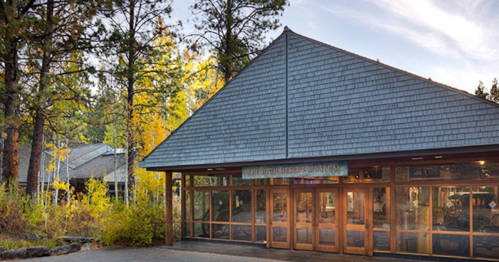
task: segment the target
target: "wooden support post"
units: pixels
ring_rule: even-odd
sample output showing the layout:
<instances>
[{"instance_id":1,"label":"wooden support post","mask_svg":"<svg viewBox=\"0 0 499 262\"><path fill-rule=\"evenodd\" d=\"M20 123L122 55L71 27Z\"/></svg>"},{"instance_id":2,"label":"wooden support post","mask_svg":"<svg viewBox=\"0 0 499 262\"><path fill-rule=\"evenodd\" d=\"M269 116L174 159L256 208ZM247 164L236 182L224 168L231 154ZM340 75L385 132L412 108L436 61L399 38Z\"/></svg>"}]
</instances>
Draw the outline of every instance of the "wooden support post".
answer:
<instances>
[{"instance_id":1,"label":"wooden support post","mask_svg":"<svg viewBox=\"0 0 499 262\"><path fill-rule=\"evenodd\" d=\"M174 245L173 244L173 215L172 202L173 198L172 183L172 172L168 170L165 174L166 193L165 200L166 219L165 230L165 245L170 246Z\"/></svg>"}]
</instances>

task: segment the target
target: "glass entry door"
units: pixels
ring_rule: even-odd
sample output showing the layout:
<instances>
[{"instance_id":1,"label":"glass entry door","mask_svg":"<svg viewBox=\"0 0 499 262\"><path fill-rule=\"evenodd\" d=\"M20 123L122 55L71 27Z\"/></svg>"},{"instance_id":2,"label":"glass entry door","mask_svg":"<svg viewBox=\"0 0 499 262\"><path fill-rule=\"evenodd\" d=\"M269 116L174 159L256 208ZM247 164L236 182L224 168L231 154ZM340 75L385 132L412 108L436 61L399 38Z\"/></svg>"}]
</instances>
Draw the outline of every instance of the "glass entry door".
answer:
<instances>
[{"instance_id":1,"label":"glass entry door","mask_svg":"<svg viewBox=\"0 0 499 262\"><path fill-rule=\"evenodd\" d=\"M276 189L271 191L271 196L270 198L271 202L270 237L270 241L271 247L280 248L290 248L289 234L288 230L289 226L288 213L289 202L288 194L288 190L284 189Z\"/></svg>"},{"instance_id":2,"label":"glass entry door","mask_svg":"<svg viewBox=\"0 0 499 262\"><path fill-rule=\"evenodd\" d=\"M345 222L344 233L343 231L344 253L353 254L361 254L365 256L367 249L368 230L370 226L368 218L367 201L368 200L367 189L358 188L344 189L344 206L343 217Z\"/></svg>"},{"instance_id":3,"label":"glass entry door","mask_svg":"<svg viewBox=\"0 0 499 262\"><path fill-rule=\"evenodd\" d=\"M295 223L295 237L294 246L296 249L338 252L337 229L337 218L336 205L337 189L303 189L301 190L295 190L295 206L294 204L296 218Z\"/></svg>"}]
</instances>

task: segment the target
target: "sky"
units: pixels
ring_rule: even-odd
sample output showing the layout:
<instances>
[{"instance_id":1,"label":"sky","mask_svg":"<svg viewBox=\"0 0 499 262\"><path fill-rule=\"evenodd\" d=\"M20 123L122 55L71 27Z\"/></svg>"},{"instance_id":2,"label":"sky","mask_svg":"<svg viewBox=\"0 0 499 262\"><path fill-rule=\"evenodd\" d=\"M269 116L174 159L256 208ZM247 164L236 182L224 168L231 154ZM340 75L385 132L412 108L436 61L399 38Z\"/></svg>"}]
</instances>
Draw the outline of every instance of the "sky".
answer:
<instances>
[{"instance_id":1,"label":"sky","mask_svg":"<svg viewBox=\"0 0 499 262\"><path fill-rule=\"evenodd\" d=\"M280 19L282 26L278 29L267 34L268 40L278 38L286 24L294 32L345 50L400 69L473 94L480 80L489 88L493 79L499 76L499 1L495 0L329 0L290 0L290 5L286 7L283 15ZM172 19L183 21L185 33L193 32L193 16L189 9L195 0L175 0L173 6Z\"/></svg>"}]
</instances>

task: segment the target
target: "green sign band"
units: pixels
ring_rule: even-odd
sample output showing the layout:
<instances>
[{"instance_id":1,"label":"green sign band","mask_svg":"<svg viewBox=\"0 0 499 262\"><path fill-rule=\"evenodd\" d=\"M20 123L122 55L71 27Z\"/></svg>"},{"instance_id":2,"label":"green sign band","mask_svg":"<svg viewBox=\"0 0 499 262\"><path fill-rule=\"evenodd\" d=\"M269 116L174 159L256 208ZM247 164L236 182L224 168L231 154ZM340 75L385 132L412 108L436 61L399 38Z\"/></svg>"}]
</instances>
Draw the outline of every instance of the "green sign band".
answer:
<instances>
[{"instance_id":1,"label":"green sign band","mask_svg":"<svg viewBox=\"0 0 499 262\"><path fill-rule=\"evenodd\" d=\"M242 172L242 179L247 179L279 178L306 177L319 177L342 176L348 176L348 165L347 161L328 161L326 162L305 163L297 164L269 165L267 166L251 166L243 167Z\"/></svg>"}]
</instances>

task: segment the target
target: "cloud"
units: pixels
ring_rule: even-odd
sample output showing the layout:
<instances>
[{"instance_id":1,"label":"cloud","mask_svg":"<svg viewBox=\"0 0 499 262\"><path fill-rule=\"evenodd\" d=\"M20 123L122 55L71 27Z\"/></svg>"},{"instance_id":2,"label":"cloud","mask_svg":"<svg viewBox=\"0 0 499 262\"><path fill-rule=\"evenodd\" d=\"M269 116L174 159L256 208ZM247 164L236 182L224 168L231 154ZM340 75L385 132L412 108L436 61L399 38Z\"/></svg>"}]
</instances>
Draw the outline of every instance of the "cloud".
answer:
<instances>
[{"instance_id":1,"label":"cloud","mask_svg":"<svg viewBox=\"0 0 499 262\"><path fill-rule=\"evenodd\" d=\"M440 2L425 0L399 0L395 1L389 0L367 0L363 6L344 6L331 8L325 7L326 10L336 15L349 16L368 25L376 27L395 34L435 53L442 56L458 57L463 56L478 60L493 61L499 59L499 53L495 44L499 42L499 36L497 28L497 22L487 16L488 14L484 9L490 8L485 1L446 1L446 6Z\"/></svg>"}]
</instances>

